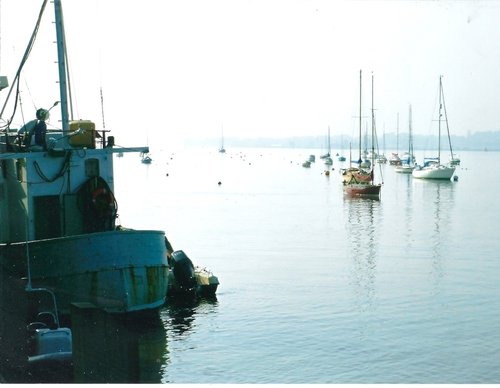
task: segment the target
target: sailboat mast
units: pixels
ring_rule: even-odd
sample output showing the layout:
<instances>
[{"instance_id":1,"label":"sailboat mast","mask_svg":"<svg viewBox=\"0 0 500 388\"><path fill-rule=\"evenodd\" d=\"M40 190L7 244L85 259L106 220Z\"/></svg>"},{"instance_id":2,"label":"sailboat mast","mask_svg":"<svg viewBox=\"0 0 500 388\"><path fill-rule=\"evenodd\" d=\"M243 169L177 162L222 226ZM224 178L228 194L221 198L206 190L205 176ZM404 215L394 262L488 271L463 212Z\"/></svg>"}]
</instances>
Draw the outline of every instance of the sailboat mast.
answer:
<instances>
[{"instance_id":1,"label":"sailboat mast","mask_svg":"<svg viewBox=\"0 0 500 388\"><path fill-rule=\"evenodd\" d=\"M413 165L413 151L412 132L412 107L410 103L409 108L409 145L408 152L410 156L410 159L409 164L412 163Z\"/></svg>"},{"instance_id":2,"label":"sailboat mast","mask_svg":"<svg viewBox=\"0 0 500 388\"><path fill-rule=\"evenodd\" d=\"M396 154L399 154L399 111L397 114L397 150Z\"/></svg>"},{"instance_id":3,"label":"sailboat mast","mask_svg":"<svg viewBox=\"0 0 500 388\"><path fill-rule=\"evenodd\" d=\"M362 161L361 154L361 148L362 120L362 109L361 104L362 106L362 70L360 70L360 90L359 97L360 95L359 110L359 157L358 162L360 165Z\"/></svg>"},{"instance_id":4,"label":"sailboat mast","mask_svg":"<svg viewBox=\"0 0 500 388\"><path fill-rule=\"evenodd\" d=\"M371 140L372 146L372 150L371 155L372 153L371 160L371 167L372 165L371 178L372 183L373 185L374 177L374 135L375 129L374 108L374 77L372 72L372 77L371 82L372 80L371 91L371 107L372 119L371 134L372 142Z\"/></svg>"},{"instance_id":5,"label":"sailboat mast","mask_svg":"<svg viewBox=\"0 0 500 388\"><path fill-rule=\"evenodd\" d=\"M61 108L62 128L64 133L69 132L68 107L67 76L66 73L65 47L64 32L64 25L63 21L61 0L54 0L55 19L57 42L58 62Z\"/></svg>"},{"instance_id":6,"label":"sailboat mast","mask_svg":"<svg viewBox=\"0 0 500 388\"><path fill-rule=\"evenodd\" d=\"M441 164L440 159L441 139L441 127L442 107L442 76L440 76L439 79L439 108L438 129L438 162L439 166Z\"/></svg>"},{"instance_id":7,"label":"sailboat mast","mask_svg":"<svg viewBox=\"0 0 500 388\"><path fill-rule=\"evenodd\" d=\"M331 150L330 135L330 126L328 126L328 156L330 156Z\"/></svg>"}]
</instances>

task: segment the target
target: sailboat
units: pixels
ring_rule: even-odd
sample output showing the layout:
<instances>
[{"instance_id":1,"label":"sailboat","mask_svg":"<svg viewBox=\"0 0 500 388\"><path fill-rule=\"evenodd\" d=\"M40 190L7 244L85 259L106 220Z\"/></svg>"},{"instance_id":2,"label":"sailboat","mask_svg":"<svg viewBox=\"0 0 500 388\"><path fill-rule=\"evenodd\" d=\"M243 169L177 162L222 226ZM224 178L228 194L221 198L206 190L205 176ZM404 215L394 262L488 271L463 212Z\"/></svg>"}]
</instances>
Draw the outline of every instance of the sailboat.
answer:
<instances>
[{"instance_id":1,"label":"sailboat","mask_svg":"<svg viewBox=\"0 0 500 388\"><path fill-rule=\"evenodd\" d=\"M343 135L341 135L341 152L340 154L341 155L337 154L338 158L338 161L342 162L347 160L346 159L345 155L344 157L343 155Z\"/></svg>"},{"instance_id":2,"label":"sailboat","mask_svg":"<svg viewBox=\"0 0 500 388\"><path fill-rule=\"evenodd\" d=\"M408 146L408 150L403 156L402 160L402 164L395 166L394 170L398 173L402 173L411 174L414 169L414 164L415 160L413 152L412 128L412 109L410 104L409 109L409 125Z\"/></svg>"},{"instance_id":3,"label":"sailboat","mask_svg":"<svg viewBox=\"0 0 500 388\"><path fill-rule=\"evenodd\" d=\"M445 105L442 81L442 75L439 78L439 107L438 130L438 154L437 158L430 158L424 159L424 163L423 166L418 166L413 170L412 175L414 178L423 179L450 180L455 172L455 165L447 165L441 164L441 125L443 113L444 111L445 120L447 129L449 148L451 156L453 158L453 152L451 144L451 140L449 130L447 114Z\"/></svg>"},{"instance_id":4,"label":"sailboat","mask_svg":"<svg viewBox=\"0 0 500 388\"><path fill-rule=\"evenodd\" d=\"M330 126L328 126L328 130L327 147L327 153L323 155L320 156L321 159L323 159L325 164L328 165L332 165L333 163L333 161L331 157L331 151L330 132Z\"/></svg>"},{"instance_id":5,"label":"sailboat","mask_svg":"<svg viewBox=\"0 0 500 388\"><path fill-rule=\"evenodd\" d=\"M223 127L222 125L221 132L221 147L220 145L219 152L221 153L225 153L226 151L224 147L224 138Z\"/></svg>"},{"instance_id":6,"label":"sailboat","mask_svg":"<svg viewBox=\"0 0 500 388\"><path fill-rule=\"evenodd\" d=\"M117 225L117 199L114 194L113 154L120 152L149 152L148 147L114 148L114 137L103 131L98 135L94 123L89 120L75 120L70 116L66 50L61 0L53 0L55 8L60 100L62 130L50 131L50 138L43 131L35 134L35 145L21 141L27 134L10 127L12 112L5 112L9 96L15 97L17 105L18 94L9 92L0 114L2 121L10 124L0 129L1 195L0 216L3 221L0 230L0 315L10 322L0 323L0 335L2 339L2 351L10 351L15 359L24 357L27 348L15 340L17 334L26 335L26 323L38 321L37 312L47 306L27 291L45 290L53 296L49 309L56 305L56 312L69 317L71 306L76 302L90 305L109 313L124 314L150 311L155 312L165 303L168 284L168 265L164 230L134 230ZM25 55L17 72L10 91L15 89L42 19L48 0L45 0ZM41 113L37 125L48 117L48 110Z\"/></svg>"},{"instance_id":7,"label":"sailboat","mask_svg":"<svg viewBox=\"0 0 500 388\"><path fill-rule=\"evenodd\" d=\"M372 168L365 176L369 176L369 179L360 180L357 173L351 173L348 177L348 179L344 181L344 192L347 196L354 197L372 197L377 198L380 196L381 184L374 184L374 158L375 152L373 139L375 138L375 120L373 102L374 104L373 89L373 74L372 76L372 117L371 124L372 148L371 157L372 159L371 164ZM360 100L359 123L359 135L361 139L361 129L362 113L361 106L362 98L361 100L362 82L362 72L360 69ZM359 155L361 160L361 141L360 139L359 144Z\"/></svg>"},{"instance_id":8,"label":"sailboat","mask_svg":"<svg viewBox=\"0 0 500 388\"><path fill-rule=\"evenodd\" d=\"M396 152L391 153L391 155L389 159L389 164L392 165L399 165L403 164L399 156L399 112L397 115L397 120L396 139Z\"/></svg>"}]
</instances>

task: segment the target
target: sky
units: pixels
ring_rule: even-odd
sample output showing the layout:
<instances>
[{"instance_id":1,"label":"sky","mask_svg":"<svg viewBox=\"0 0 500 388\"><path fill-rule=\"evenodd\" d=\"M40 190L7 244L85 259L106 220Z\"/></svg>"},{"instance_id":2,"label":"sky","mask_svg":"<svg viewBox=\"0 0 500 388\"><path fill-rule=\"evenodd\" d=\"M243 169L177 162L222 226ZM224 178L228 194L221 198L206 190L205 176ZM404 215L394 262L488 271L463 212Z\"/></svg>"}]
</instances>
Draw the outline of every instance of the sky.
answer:
<instances>
[{"instance_id":1,"label":"sky","mask_svg":"<svg viewBox=\"0 0 500 388\"><path fill-rule=\"evenodd\" d=\"M223 129L225 138L325 136L330 125L332 135L357 135L359 118L359 71L363 73L362 94L363 126L369 122L371 103L371 76L374 81L374 106L378 133L406 132L409 126L408 111L411 103L413 113L412 126L414 134L437 134L437 103L439 79L442 75L451 134L463 136L474 132L500 130L500 26L500 1L448 1L216 0L63 0L63 5L75 119L90 119L112 131L118 145L176 144L188 138L219 138ZM21 92L24 121L30 120L36 107L50 107L58 98L53 4L49 2L30 58L22 73ZM36 21L43 0L0 0L0 72L12 81ZM58 107L51 111L51 125L60 128ZM0 94L2 106L8 91L4 89ZM16 120L22 122L23 118L18 114Z\"/></svg>"}]
</instances>

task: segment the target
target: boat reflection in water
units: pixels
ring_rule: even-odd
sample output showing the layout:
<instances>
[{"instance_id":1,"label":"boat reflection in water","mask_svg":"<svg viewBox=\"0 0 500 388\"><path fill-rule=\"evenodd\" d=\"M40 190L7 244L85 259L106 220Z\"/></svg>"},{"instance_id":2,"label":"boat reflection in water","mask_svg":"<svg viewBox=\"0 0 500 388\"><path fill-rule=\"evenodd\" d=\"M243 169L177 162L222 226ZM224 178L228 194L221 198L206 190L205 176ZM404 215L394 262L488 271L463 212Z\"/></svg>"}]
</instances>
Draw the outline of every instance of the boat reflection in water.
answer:
<instances>
[{"instance_id":1,"label":"boat reflection in water","mask_svg":"<svg viewBox=\"0 0 500 388\"><path fill-rule=\"evenodd\" d=\"M193 323L200 312L205 313L207 308L211 309L217 304L217 300L215 296L207 299L177 300L167 304L157 314L143 314L136 316L108 314L88 304L73 304L72 314L74 365L74 383L165 383L168 379L168 365L170 361L168 343L184 337L193 329Z\"/></svg>"},{"instance_id":2,"label":"boat reflection in water","mask_svg":"<svg viewBox=\"0 0 500 388\"><path fill-rule=\"evenodd\" d=\"M81 304L75 306L72 312L73 324L74 374L74 381L78 383L160 383L168 361L167 337L165 328L158 314L149 314L139 318L125 315L108 314L89 305Z\"/></svg>"},{"instance_id":3,"label":"boat reflection in water","mask_svg":"<svg viewBox=\"0 0 500 388\"><path fill-rule=\"evenodd\" d=\"M380 200L376 197L372 198L356 198L344 197L344 209L346 220L345 228L347 233L353 267L351 282L356 299L355 304L359 310L363 310L371 308L374 299L378 250L379 233L377 225L382 217Z\"/></svg>"}]
</instances>

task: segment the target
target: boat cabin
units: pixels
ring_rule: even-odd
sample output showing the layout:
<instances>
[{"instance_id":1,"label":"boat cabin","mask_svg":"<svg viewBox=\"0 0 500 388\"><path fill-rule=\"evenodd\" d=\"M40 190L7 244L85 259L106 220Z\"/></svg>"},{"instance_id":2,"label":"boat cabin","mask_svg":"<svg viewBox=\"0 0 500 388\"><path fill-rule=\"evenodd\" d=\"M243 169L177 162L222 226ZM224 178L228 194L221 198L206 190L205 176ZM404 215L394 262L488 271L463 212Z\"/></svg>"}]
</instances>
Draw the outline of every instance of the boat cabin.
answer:
<instances>
[{"instance_id":1,"label":"boat cabin","mask_svg":"<svg viewBox=\"0 0 500 388\"><path fill-rule=\"evenodd\" d=\"M0 219L0 243L10 243L74 235L96 231L113 230L116 213L116 205L113 194L113 138L109 137L106 143L105 132L98 135L93 122L85 120L71 121L69 134L62 131L51 131L46 134L47 150L23 145L17 131L11 130L0 135Z\"/></svg>"}]
</instances>

